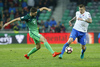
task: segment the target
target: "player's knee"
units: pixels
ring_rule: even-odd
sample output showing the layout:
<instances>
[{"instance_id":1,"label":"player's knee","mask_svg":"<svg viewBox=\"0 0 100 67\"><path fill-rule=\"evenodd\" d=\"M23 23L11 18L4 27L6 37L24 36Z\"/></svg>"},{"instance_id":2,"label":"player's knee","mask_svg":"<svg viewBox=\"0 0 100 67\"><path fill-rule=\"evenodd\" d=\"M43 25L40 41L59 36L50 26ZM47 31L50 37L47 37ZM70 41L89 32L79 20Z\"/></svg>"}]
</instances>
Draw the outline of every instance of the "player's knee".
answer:
<instances>
[{"instance_id":1,"label":"player's knee","mask_svg":"<svg viewBox=\"0 0 100 67\"><path fill-rule=\"evenodd\" d=\"M47 42L47 40L42 36L40 39L41 42Z\"/></svg>"},{"instance_id":2,"label":"player's knee","mask_svg":"<svg viewBox=\"0 0 100 67\"><path fill-rule=\"evenodd\" d=\"M39 50L41 47L42 46L38 43L36 46L37 49Z\"/></svg>"},{"instance_id":3,"label":"player's knee","mask_svg":"<svg viewBox=\"0 0 100 67\"><path fill-rule=\"evenodd\" d=\"M82 47L82 49L85 49L85 47Z\"/></svg>"},{"instance_id":4,"label":"player's knee","mask_svg":"<svg viewBox=\"0 0 100 67\"><path fill-rule=\"evenodd\" d=\"M39 50L41 47L42 46L39 46L35 47Z\"/></svg>"},{"instance_id":5,"label":"player's knee","mask_svg":"<svg viewBox=\"0 0 100 67\"><path fill-rule=\"evenodd\" d=\"M41 46L37 48L39 49L38 50L42 47Z\"/></svg>"},{"instance_id":6,"label":"player's knee","mask_svg":"<svg viewBox=\"0 0 100 67\"><path fill-rule=\"evenodd\" d=\"M73 40L71 37L68 41L68 44L70 44L74 41Z\"/></svg>"},{"instance_id":7,"label":"player's knee","mask_svg":"<svg viewBox=\"0 0 100 67\"><path fill-rule=\"evenodd\" d=\"M71 44L71 41L68 41L68 44Z\"/></svg>"},{"instance_id":8,"label":"player's knee","mask_svg":"<svg viewBox=\"0 0 100 67\"><path fill-rule=\"evenodd\" d=\"M85 46L82 46L82 49L85 49Z\"/></svg>"},{"instance_id":9,"label":"player's knee","mask_svg":"<svg viewBox=\"0 0 100 67\"><path fill-rule=\"evenodd\" d=\"M47 42L47 41L44 37L43 40L44 43Z\"/></svg>"}]
</instances>

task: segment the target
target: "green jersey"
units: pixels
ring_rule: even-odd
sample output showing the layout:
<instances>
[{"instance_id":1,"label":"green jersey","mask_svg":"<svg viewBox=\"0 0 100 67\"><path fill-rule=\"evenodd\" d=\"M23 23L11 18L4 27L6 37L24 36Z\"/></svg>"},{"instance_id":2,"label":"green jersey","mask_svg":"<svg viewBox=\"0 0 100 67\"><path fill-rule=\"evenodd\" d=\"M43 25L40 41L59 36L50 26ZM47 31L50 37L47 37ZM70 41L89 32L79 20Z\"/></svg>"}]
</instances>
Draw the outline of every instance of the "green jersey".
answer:
<instances>
[{"instance_id":1,"label":"green jersey","mask_svg":"<svg viewBox=\"0 0 100 67\"><path fill-rule=\"evenodd\" d=\"M27 26L28 24L29 31L36 32L38 32L37 25L37 17L38 16L32 17L28 14L22 17L19 18L23 21L26 21ZM40 11L39 9L37 12L37 16L38 14Z\"/></svg>"}]
</instances>

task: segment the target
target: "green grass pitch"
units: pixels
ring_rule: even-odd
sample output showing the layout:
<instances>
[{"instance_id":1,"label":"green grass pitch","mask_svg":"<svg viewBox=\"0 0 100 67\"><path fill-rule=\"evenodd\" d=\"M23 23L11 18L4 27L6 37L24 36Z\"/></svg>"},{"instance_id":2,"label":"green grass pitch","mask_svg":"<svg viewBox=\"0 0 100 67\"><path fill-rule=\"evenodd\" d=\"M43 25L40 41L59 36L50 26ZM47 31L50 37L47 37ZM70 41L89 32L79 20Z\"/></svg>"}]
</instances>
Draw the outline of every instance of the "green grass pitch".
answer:
<instances>
[{"instance_id":1,"label":"green grass pitch","mask_svg":"<svg viewBox=\"0 0 100 67\"><path fill-rule=\"evenodd\" d=\"M19 44L11 44L9 45L0 45L0 67L100 67L100 44L87 44L86 47L87 45L87 50L86 50L84 59L80 59L81 48L79 44L72 44L71 47L73 47L73 51L72 54L70 54L64 53L63 58L64 59L58 59L58 56L54 57L52 57L51 53L46 49L44 45L41 45L41 49L35 53L31 55L29 60L27 60L24 56L24 54L28 53L35 45ZM52 44L51 46L54 50L55 51L59 52L59 50L60 52L63 46L63 44Z\"/></svg>"}]
</instances>

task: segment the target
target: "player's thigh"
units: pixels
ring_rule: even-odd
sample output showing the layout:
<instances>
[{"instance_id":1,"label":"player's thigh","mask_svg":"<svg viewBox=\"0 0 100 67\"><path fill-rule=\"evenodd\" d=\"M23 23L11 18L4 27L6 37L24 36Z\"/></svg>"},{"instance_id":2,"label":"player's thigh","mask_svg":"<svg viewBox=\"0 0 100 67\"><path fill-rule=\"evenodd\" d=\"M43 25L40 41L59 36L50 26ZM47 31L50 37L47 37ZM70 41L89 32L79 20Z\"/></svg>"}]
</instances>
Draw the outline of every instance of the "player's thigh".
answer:
<instances>
[{"instance_id":1,"label":"player's thigh","mask_svg":"<svg viewBox=\"0 0 100 67\"><path fill-rule=\"evenodd\" d=\"M78 37L78 42L82 45L84 45L82 46L86 45L86 34L83 34L83 36Z\"/></svg>"},{"instance_id":2,"label":"player's thigh","mask_svg":"<svg viewBox=\"0 0 100 67\"><path fill-rule=\"evenodd\" d=\"M69 41L72 40L74 41L76 39L77 35L77 31L74 29L73 28L69 38Z\"/></svg>"},{"instance_id":3,"label":"player's thigh","mask_svg":"<svg viewBox=\"0 0 100 67\"><path fill-rule=\"evenodd\" d=\"M47 41L44 36L41 36L40 38L40 42L46 42Z\"/></svg>"}]
</instances>

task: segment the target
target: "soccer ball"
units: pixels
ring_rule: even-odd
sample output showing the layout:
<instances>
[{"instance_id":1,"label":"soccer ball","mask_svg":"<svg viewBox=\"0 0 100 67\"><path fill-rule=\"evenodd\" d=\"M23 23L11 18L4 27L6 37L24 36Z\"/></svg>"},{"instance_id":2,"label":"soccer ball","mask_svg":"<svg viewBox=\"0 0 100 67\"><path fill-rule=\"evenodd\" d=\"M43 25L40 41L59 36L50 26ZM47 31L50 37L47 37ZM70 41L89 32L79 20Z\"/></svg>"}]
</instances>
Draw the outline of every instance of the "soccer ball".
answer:
<instances>
[{"instance_id":1,"label":"soccer ball","mask_svg":"<svg viewBox=\"0 0 100 67\"><path fill-rule=\"evenodd\" d=\"M71 54L73 50L73 48L71 47L66 47L65 50L66 53Z\"/></svg>"}]
</instances>

